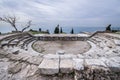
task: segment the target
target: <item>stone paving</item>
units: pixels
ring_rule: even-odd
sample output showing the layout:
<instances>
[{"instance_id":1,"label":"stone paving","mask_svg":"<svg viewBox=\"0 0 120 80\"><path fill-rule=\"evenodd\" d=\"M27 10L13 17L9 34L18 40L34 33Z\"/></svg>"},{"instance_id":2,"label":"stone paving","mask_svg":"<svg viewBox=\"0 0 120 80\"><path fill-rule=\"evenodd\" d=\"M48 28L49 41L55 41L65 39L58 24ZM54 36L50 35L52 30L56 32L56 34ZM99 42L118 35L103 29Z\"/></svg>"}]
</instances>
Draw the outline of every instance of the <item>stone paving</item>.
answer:
<instances>
[{"instance_id":1,"label":"stone paving","mask_svg":"<svg viewBox=\"0 0 120 80\"><path fill-rule=\"evenodd\" d=\"M117 37L113 38L115 36L112 36L112 38L105 37L110 35L100 33L102 34L98 34L89 39L88 42L91 46L91 49L88 51L82 54L78 54L74 55L75 54L65 54L64 51L59 51L55 54L47 54L45 55L35 52L37 54L29 54L32 53L32 50L29 50L30 46L32 43L29 45L28 46L28 50L20 49L20 47L18 47L15 49L14 50L15 47L5 47L0 49L0 80L43 80L119 80L120 78L120 43L120 39L116 38ZM12 53L16 51L20 50L19 51L18 53Z\"/></svg>"},{"instance_id":2,"label":"stone paving","mask_svg":"<svg viewBox=\"0 0 120 80\"><path fill-rule=\"evenodd\" d=\"M50 53L55 54L60 51L64 51L64 54L76 54L74 55L79 54L81 54L88 51L90 48L90 44L86 41L38 41L34 42L32 46L34 49L36 51L42 54L49 54Z\"/></svg>"}]
</instances>

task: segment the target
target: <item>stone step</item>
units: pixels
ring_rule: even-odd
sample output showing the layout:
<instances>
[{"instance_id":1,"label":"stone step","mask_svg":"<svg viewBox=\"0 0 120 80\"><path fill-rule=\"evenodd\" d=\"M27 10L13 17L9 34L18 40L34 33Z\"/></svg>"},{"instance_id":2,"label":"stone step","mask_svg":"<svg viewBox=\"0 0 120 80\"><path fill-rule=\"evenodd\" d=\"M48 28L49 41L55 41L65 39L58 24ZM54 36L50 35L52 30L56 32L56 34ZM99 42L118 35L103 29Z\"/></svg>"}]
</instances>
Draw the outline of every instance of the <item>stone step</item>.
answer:
<instances>
[{"instance_id":1,"label":"stone step","mask_svg":"<svg viewBox=\"0 0 120 80\"><path fill-rule=\"evenodd\" d=\"M43 59L42 63L40 64L38 68L39 68L40 74L51 75L59 73L59 59Z\"/></svg>"},{"instance_id":2,"label":"stone step","mask_svg":"<svg viewBox=\"0 0 120 80\"><path fill-rule=\"evenodd\" d=\"M87 59L73 58L74 59L68 58L63 58L62 56L62 59L59 55L59 58L54 56L49 58L46 56L45 56L42 62L39 66L39 68L38 66L40 74L49 75L53 75L57 74L62 73L66 74L74 72L74 70L79 70L77 71L84 70L84 69L87 65L88 68L88 66L93 68L100 67L105 67L103 68L107 67L102 60L96 59Z\"/></svg>"},{"instance_id":3,"label":"stone step","mask_svg":"<svg viewBox=\"0 0 120 80\"><path fill-rule=\"evenodd\" d=\"M51 75L61 73L72 73L73 71L73 62L72 58L76 58L76 56L74 55L60 55L49 54L45 55L43 60L41 64L39 66L40 74Z\"/></svg>"},{"instance_id":4,"label":"stone step","mask_svg":"<svg viewBox=\"0 0 120 80\"><path fill-rule=\"evenodd\" d=\"M60 67L60 73L72 73L73 71L73 66L74 68L73 63L74 63L72 59L63 59L61 60L60 61L60 65L59 63Z\"/></svg>"}]
</instances>

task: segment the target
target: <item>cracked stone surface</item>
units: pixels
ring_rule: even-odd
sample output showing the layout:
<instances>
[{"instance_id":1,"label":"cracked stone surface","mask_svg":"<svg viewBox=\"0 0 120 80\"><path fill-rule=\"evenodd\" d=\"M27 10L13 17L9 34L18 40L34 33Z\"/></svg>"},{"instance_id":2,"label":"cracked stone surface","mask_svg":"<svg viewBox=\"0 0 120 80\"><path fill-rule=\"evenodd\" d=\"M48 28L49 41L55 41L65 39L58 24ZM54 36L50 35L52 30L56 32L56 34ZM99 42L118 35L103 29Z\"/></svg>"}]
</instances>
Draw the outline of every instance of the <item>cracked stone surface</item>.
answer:
<instances>
[{"instance_id":1,"label":"cracked stone surface","mask_svg":"<svg viewBox=\"0 0 120 80\"><path fill-rule=\"evenodd\" d=\"M69 59L61 59L60 62L60 72L63 73L72 73L73 71L73 60Z\"/></svg>"},{"instance_id":2,"label":"cracked stone surface","mask_svg":"<svg viewBox=\"0 0 120 80\"><path fill-rule=\"evenodd\" d=\"M41 74L51 75L59 73L59 59L43 59L42 63L38 66L39 69Z\"/></svg>"},{"instance_id":3,"label":"cracked stone surface","mask_svg":"<svg viewBox=\"0 0 120 80\"><path fill-rule=\"evenodd\" d=\"M27 51L18 46L12 46L14 47L9 46L5 46L2 48L0 48L0 80L119 80L120 78L120 35L116 34L106 33L99 33L94 36L88 39L90 40L86 41L90 44L91 48L90 50L84 53L80 54L73 54L75 53L70 54L66 53L62 54L63 55L48 53L50 54L43 54L36 52L31 53L33 51L31 46L34 41L29 43L28 45L28 49ZM4 40L3 38L5 38L4 36L0 36L0 39L3 39L2 44L6 42L4 41L8 42L9 39ZM14 54L15 50L16 51L19 50L19 52L18 54ZM17 39L13 41L19 41L19 39ZM27 35L25 34L25 36L29 36ZM10 39L13 38L12 36ZM8 37L8 35L5 36Z\"/></svg>"}]
</instances>

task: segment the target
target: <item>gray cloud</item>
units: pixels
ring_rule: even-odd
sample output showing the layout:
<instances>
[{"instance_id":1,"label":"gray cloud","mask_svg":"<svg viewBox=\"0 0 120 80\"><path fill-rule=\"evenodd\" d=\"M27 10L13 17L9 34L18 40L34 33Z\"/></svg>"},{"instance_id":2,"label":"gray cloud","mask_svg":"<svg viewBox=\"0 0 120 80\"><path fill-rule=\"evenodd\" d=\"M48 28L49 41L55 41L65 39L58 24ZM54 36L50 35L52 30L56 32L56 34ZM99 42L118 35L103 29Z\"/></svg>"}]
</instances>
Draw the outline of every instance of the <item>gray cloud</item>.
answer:
<instances>
[{"instance_id":1,"label":"gray cloud","mask_svg":"<svg viewBox=\"0 0 120 80\"><path fill-rule=\"evenodd\" d=\"M34 24L39 25L43 25L47 26L49 25L54 26L52 25L60 24L63 26L104 26L110 23L114 25L114 26L118 26L120 25L119 20L120 22L120 0L18 0L0 0L0 16L1 16L7 13L11 14L13 13L21 18L20 22L24 23L26 20L31 19L33 20Z\"/></svg>"}]
</instances>

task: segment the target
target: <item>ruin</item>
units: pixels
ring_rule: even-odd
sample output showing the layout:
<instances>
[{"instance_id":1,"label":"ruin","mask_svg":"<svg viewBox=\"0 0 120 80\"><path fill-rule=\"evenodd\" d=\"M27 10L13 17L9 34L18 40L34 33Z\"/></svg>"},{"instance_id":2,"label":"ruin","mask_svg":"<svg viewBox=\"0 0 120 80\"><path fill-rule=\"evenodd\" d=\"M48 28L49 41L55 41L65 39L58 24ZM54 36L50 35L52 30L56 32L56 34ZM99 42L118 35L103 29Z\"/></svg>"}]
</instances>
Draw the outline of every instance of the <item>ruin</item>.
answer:
<instances>
[{"instance_id":1,"label":"ruin","mask_svg":"<svg viewBox=\"0 0 120 80\"><path fill-rule=\"evenodd\" d=\"M119 80L120 78L120 45L120 36L116 34L106 33L97 33L90 37L88 36L81 36L77 34L75 35L35 35L35 36L28 33L18 33L16 34L9 34L4 37L0 35L0 80L13 80L11 79L18 80L49 80L47 79L54 80L84 80L82 79L89 80ZM35 51L32 46L36 41L85 41L89 43L91 47L89 50L81 54L74 54L74 50L72 54L66 54L66 52L62 51L57 51L56 54L51 53L47 54L43 54Z\"/></svg>"},{"instance_id":2,"label":"ruin","mask_svg":"<svg viewBox=\"0 0 120 80\"><path fill-rule=\"evenodd\" d=\"M74 34L68 35L69 34L64 34L58 35L60 34L48 35L50 34L46 35L37 36L38 38L38 40L43 41L84 41L88 39L88 37L84 36L79 36Z\"/></svg>"}]
</instances>

